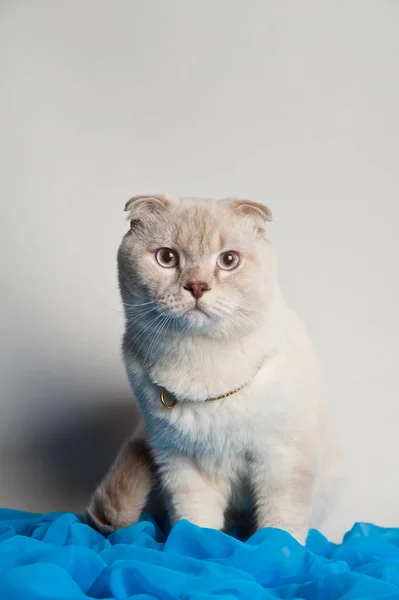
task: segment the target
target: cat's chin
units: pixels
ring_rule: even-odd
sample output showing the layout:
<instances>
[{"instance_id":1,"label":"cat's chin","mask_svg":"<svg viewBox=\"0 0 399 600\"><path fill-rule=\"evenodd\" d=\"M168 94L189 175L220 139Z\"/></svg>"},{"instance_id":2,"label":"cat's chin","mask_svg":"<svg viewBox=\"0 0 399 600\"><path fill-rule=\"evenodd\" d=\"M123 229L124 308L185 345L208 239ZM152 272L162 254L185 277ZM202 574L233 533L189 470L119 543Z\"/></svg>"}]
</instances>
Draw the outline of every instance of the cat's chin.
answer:
<instances>
[{"instance_id":1,"label":"cat's chin","mask_svg":"<svg viewBox=\"0 0 399 600\"><path fill-rule=\"evenodd\" d=\"M187 311L184 315L184 317L188 324L192 326L199 326L203 325L209 321L209 316L201 308L197 307L193 307L193 308Z\"/></svg>"},{"instance_id":2,"label":"cat's chin","mask_svg":"<svg viewBox=\"0 0 399 600\"><path fill-rule=\"evenodd\" d=\"M200 335L216 340L225 339L229 336L225 326L221 326L221 321L212 314L198 308L194 308L186 312L182 320L182 326L188 335Z\"/></svg>"}]
</instances>

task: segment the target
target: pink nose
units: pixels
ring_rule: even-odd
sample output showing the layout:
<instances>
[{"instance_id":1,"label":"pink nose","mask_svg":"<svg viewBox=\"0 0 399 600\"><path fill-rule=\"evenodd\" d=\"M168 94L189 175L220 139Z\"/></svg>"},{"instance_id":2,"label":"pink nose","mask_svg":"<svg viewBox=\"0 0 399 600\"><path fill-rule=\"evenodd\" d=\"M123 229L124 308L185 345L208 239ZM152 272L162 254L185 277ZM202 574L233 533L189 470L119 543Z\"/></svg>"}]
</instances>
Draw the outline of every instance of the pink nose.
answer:
<instances>
[{"instance_id":1,"label":"pink nose","mask_svg":"<svg viewBox=\"0 0 399 600\"><path fill-rule=\"evenodd\" d=\"M188 282L184 287L184 289L189 290L192 295L195 299L200 299L205 291L209 291L210 289L209 285L205 282L200 282L197 281L193 282Z\"/></svg>"}]
</instances>

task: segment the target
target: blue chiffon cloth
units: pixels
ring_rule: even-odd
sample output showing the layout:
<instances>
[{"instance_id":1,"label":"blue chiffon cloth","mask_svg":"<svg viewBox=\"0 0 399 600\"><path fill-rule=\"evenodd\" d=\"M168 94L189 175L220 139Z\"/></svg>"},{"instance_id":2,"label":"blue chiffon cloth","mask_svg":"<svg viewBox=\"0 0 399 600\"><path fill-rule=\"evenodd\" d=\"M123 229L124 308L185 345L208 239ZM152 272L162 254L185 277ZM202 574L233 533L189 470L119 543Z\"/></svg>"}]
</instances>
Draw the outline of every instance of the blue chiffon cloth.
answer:
<instances>
[{"instance_id":1,"label":"blue chiffon cloth","mask_svg":"<svg viewBox=\"0 0 399 600\"><path fill-rule=\"evenodd\" d=\"M86 598L149 600L154 598L165 599L206 600L211 598L257 600L301 598L312 600L399 598L399 529L389 529L358 523L345 537L341 545L332 544L316 530L310 533L306 549L302 547L287 532L271 529L260 530L246 542L218 531L202 529L182 520L171 531L147 516L135 525L105 537L84 523L81 517L68 513L34 514L4 509L0 513L0 600L25 600L47 598L62 600L79 600Z\"/></svg>"}]
</instances>

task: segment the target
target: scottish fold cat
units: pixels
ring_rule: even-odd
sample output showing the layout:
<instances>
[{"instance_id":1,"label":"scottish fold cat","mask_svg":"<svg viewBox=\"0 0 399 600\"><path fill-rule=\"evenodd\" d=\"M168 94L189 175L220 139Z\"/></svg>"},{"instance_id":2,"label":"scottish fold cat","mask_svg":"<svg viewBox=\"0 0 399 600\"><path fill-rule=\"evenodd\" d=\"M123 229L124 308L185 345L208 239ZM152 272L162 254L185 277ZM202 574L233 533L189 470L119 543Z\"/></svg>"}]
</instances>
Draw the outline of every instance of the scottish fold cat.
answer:
<instances>
[{"instance_id":1,"label":"scottish fold cat","mask_svg":"<svg viewBox=\"0 0 399 600\"><path fill-rule=\"evenodd\" d=\"M200 526L221 529L225 527L227 510L253 513L257 528L276 527L288 530L299 542L304 543L310 526L319 526L327 513L339 478L339 457L326 403L323 377L314 348L302 323L283 298L278 285L275 253L266 233L272 212L262 204L240 199L212 200L175 198L163 195L133 197L126 205L131 227L121 242L118 257L119 279L126 325L123 341L123 355L129 380L140 409L141 419L132 438L125 444L115 464L95 494L89 507L90 517L105 528L113 529L137 521L145 504L156 473L160 480L171 520L187 519Z\"/></svg>"}]
</instances>

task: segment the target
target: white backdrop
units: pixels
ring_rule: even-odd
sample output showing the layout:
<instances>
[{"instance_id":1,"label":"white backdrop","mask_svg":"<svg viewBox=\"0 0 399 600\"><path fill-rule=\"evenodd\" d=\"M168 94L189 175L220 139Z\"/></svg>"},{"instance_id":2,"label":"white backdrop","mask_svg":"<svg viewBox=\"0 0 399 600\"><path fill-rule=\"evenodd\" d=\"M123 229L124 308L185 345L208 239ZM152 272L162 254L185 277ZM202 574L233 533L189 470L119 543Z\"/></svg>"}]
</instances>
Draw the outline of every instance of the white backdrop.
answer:
<instances>
[{"instance_id":1,"label":"white backdrop","mask_svg":"<svg viewBox=\"0 0 399 600\"><path fill-rule=\"evenodd\" d=\"M131 195L143 192L214 196L238 195L266 202L275 213L270 234L279 252L282 286L286 296L307 323L323 359L330 382L331 395L348 448L348 479L341 501L325 530L336 538L357 519L399 526L399 486L396 479L399 450L398 318L399 126L399 3L386 0L349 0L342 2L311 0L57 0L3 0L0 7L1 135L0 142L1 195L0 244L1 265L0 410L0 505L33 510L79 509L129 427L130 396L119 353L122 318L116 282L115 250L125 229L123 205Z\"/></svg>"}]
</instances>

